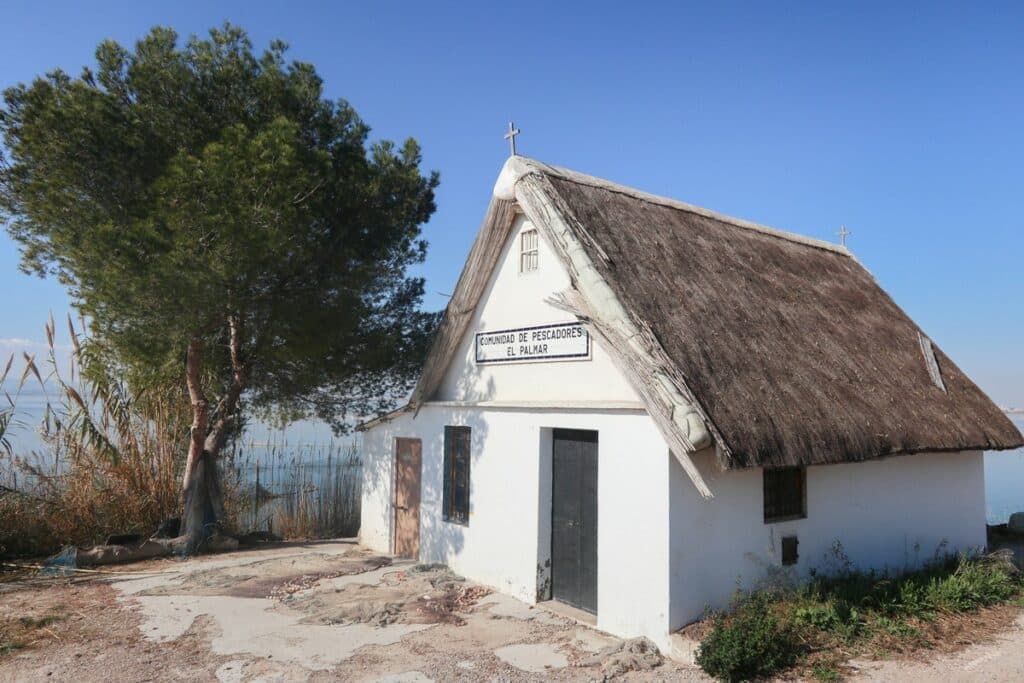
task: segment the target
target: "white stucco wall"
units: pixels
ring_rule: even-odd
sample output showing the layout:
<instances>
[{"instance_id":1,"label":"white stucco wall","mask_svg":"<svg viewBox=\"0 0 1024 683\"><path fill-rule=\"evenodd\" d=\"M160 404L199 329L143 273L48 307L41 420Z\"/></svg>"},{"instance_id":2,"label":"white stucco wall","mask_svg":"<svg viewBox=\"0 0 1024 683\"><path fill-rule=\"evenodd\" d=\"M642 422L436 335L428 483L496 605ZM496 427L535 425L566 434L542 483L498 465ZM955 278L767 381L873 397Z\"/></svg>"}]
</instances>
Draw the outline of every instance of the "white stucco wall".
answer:
<instances>
[{"instance_id":1,"label":"white stucco wall","mask_svg":"<svg viewBox=\"0 0 1024 683\"><path fill-rule=\"evenodd\" d=\"M810 467L807 478L807 518L765 525L761 469L720 473L709 452L695 458L716 497L704 501L668 451L652 420L640 411L505 410L426 405L415 420L409 413L364 434L363 448L367 478L363 488L362 542L380 551L390 551L394 438L403 436L423 439L423 495L421 513L421 562L445 562L457 572L528 602L534 602L550 550L550 437L552 428L591 429L599 432L598 628L623 637L645 635L664 647L670 632L701 617L706 607L725 608L737 587L749 590L768 580L800 579L812 568L826 571L839 567L832 545L838 540L844 553L857 568L898 571L919 565L941 552L977 549L985 545L983 467L982 453L906 455L867 463ZM472 433L470 521L468 527L441 521L443 429L446 424L470 426ZM780 538L794 533L799 539L799 563L790 569L781 567Z\"/></svg>"},{"instance_id":2,"label":"white stucco wall","mask_svg":"<svg viewBox=\"0 0 1024 683\"><path fill-rule=\"evenodd\" d=\"M768 524L763 523L763 475L760 469L720 473L709 451L695 459L715 495L711 500L701 500L679 466L671 469L671 571L672 593L671 625L676 628L700 618L706 606L725 608L738 585L747 591L767 579L782 580L805 577L809 569L837 570L842 560L832 549L838 541L844 554L859 569L900 571L915 567L939 554L982 549L986 542L983 463L982 452L923 454L856 463L809 467L807 474L807 518ZM781 567L781 536L797 535L799 560L795 567Z\"/></svg>"},{"instance_id":3,"label":"white stucco wall","mask_svg":"<svg viewBox=\"0 0 1024 683\"><path fill-rule=\"evenodd\" d=\"M476 332L497 330L576 320L572 315L546 302L549 297L570 287L570 278L547 243L541 238L538 250L539 268L535 272L519 273L519 233L533 226L522 216L513 227L511 239L506 243L493 274L456 355L457 360L449 369L433 399L452 401L539 401L550 400L625 401L638 402L639 398L628 383L615 368L606 352L595 345L591 359L554 362L481 365L475 363L474 336Z\"/></svg>"},{"instance_id":4,"label":"white stucco wall","mask_svg":"<svg viewBox=\"0 0 1024 683\"><path fill-rule=\"evenodd\" d=\"M673 462L652 420L641 411L554 411L459 408L427 404L414 420L409 413L364 433L363 450L367 475L363 490L363 524L360 542L385 553L391 549L392 518L393 446L395 437L415 437L423 441L420 561L447 563L454 571L531 603L537 600L539 578L543 582L550 553L550 523L551 431L556 428L596 430L598 435L598 628L625 637L647 635L663 646L667 643L669 611L669 469ZM466 425L472 429L470 514L468 527L441 520L443 435L445 425Z\"/></svg>"}]
</instances>

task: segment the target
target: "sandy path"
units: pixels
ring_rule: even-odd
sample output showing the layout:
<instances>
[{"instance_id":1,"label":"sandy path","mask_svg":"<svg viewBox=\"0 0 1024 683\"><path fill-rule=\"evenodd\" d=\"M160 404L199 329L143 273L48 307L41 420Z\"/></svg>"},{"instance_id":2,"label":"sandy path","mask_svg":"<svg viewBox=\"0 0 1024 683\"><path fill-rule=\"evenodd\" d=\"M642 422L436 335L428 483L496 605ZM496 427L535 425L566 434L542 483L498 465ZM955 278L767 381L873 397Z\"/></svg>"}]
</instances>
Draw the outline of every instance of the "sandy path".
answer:
<instances>
[{"instance_id":1,"label":"sandy path","mask_svg":"<svg viewBox=\"0 0 1024 683\"><path fill-rule=\"evenodd\" d=\"M924 662L899 660L879 662L854 661L859 672L848 680L862 682L874 682L929 683L940 681L963 683L986 682L1024 682L1024 613L1016 619L1013 627L1003 635L992 641L971 646L953 655L937 655Z\"/></svg>"}]
</instances>

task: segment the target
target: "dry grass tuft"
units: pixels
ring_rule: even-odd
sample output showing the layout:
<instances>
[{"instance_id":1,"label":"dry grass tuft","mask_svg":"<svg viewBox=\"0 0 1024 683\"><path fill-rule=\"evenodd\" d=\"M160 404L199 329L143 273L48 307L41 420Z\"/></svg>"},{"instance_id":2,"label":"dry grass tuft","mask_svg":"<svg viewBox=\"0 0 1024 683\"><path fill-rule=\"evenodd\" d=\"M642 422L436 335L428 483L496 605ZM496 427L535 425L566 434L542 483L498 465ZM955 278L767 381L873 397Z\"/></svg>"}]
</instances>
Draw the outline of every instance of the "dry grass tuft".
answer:
<instances>
[{"instance_id":1,"label":"dry grass tuft","mask_svg":"<svg viewBox=\"0 0 1024 683\"><path fill-rule=\"evenodd\" d=\"M64 606L58 605L51 610L39 616L4 617L0 619L0 657L31 647L40 640L60 639L55 630L55 625L65 619Z\"/></svg>"}]
</instances>

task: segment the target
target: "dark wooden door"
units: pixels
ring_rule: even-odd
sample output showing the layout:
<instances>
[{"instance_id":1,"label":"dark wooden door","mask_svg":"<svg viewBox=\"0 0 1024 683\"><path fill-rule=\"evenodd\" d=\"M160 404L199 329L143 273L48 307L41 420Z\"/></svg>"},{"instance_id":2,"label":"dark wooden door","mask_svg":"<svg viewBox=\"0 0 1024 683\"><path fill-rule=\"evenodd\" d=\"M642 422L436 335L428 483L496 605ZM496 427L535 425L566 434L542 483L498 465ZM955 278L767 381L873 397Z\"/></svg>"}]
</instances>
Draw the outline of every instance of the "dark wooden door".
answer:
<instances>
[{"instance_id":1,"label":"dark wooden door","mask_svg":"<svg viewBox=\"0 0 1024 683\"><path fill-rule=\"evenodd\" d=\"M420 439L398 438L396 442L395 461L395 520L394 553L401 557L418 559L419 547L422 452Z\"/></svg>"},{"instance_id":2,"label":"dark wooden door","mask_svg":"<svg viewBox=\"0 0 1024 683\"><path fill-rule=\"evenodd\" d=\"M598 433L593 431L571 430L554 430L552 472L552 597L580 609L597 614L597 533Z\"/></svg>"}]
</instances>

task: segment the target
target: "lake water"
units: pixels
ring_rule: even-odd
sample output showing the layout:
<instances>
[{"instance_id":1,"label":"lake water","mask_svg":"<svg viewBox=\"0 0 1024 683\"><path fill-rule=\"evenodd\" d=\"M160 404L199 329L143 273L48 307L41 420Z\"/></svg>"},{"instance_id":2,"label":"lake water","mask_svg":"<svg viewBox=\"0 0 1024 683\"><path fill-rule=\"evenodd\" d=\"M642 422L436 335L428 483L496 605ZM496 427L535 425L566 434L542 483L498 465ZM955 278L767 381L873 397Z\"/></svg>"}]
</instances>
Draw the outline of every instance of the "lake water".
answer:
<instances>
[{"instance_id":1,"label":"lake water","mask_svg":"<svg viewBox=\"0 0 1024 683\"><path fill-rule=\"evenodd\" d=\"M287 461L296 455L305 462L315 461L320 453L336 452L345 448L352 437L340 440L333 439L328 425L317 422L303 422L291 426L283 432L271 430L265 425L254 425L244 440L243 447L248 458L254 458L266 464L268 459ZM990 524L1005 523L1011 513L1024 510L1024 448L1013 451L991 452L985 454L986 517ZM18 418L23 425L15 429L12 440L18 450L38 448L39 442L31 426L37 424L42 414L45 398L40 394L25 394L18 401ZM1010 418L1024 432L1024 415L1014 414Z\"/></svg>"},{"instance_id":2,"label":"lake water","mask_svg":"<svg viewBox=\"0 0 1024 683\"><path fill-rule=\"evenodd\" d=\"M1011 451L985 453L986 513L989 523L1004 523L1013 512L1024 511L1024 448ZM1010 416L1016 426L1024 433L1024 415L1016 414Z\"/></svg>"}]
</instances>

